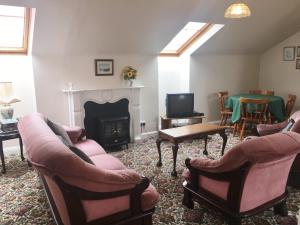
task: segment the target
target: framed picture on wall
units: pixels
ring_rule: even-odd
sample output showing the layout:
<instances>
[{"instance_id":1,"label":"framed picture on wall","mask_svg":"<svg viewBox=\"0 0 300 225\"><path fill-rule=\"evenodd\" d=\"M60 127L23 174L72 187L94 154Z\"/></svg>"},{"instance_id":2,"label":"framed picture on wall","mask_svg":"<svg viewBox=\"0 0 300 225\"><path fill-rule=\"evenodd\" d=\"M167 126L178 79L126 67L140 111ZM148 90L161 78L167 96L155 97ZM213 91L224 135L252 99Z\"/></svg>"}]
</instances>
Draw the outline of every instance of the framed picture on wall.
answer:
<instances>
[{"instance_id":1,"label":"framed picture on wall","mask_svg":"<svg viewBox=\"0 0 300 225\"><path fill-rule=\"evenodd\" d=\"M297 57L300 57L300 46L298 46L297 49Z\"/></svg>"},{"instance_id":2,"label":"framed picture on wall","mask_svg":"<svg viewBox=\"0 0 300 225\"><path fill-rule=\"evenodd\" d=\"M283 52L283 60L286 61L294 61L295 59L295 47L284 47Z\"/></svg>"},{"instance_id":3,"label":"framed picture on wall","mask_svg":"<svg viewBox=\"0 0 300 225\"><path fill-rule=\"evenodd\" d=\"M95 59L95 75L98 76L108 76L113 75L114 67L113 63L113 59Z\"/></svg>"},{"instance_id":4,"label":"framed picture on wall","mask_svg":"<svg viewBox=\"0 0 300 225\"><path fill-rule=\"evenodd\" d=\"M297 59L296 62L296 69L300 69L300 59Z\"/></svg>"}]
</instances>

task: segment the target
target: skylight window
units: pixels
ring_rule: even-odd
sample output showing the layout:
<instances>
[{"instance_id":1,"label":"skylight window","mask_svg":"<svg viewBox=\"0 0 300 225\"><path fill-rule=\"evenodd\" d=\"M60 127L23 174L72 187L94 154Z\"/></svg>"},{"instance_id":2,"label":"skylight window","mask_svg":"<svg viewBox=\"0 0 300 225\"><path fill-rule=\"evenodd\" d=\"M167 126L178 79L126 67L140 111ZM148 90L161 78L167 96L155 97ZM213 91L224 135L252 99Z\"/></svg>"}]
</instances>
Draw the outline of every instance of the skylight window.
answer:
<instances>
[{"instance_id":1,"label":"skylight window","mask_svg":"<svg viewBox=\"0 0 300 225\"><path fill-rule=\"evenodd\" d=\"M0 5L0 34L1 32L0 39L0 53L27 53L28 45L29 24L30 12L29 8L10 6Z\"/></svg>"},{"instance_id":2,"label":"skylight window","mask_svg":"<svg viewBox=\"0 0 300 225\"><path fill-rule=\"evenodd\" d=\"M212 36L217 32L224 26L222 25L205 23L193 22L188 22L184 27L171 41L161 52L160 55L163 56L179 56L185 52L189 50L190 54L198 48L203 44ZM191 49L195 49L192 52ZM197 46L197 48L194 47Z\"/></svg>"}]
</instances>

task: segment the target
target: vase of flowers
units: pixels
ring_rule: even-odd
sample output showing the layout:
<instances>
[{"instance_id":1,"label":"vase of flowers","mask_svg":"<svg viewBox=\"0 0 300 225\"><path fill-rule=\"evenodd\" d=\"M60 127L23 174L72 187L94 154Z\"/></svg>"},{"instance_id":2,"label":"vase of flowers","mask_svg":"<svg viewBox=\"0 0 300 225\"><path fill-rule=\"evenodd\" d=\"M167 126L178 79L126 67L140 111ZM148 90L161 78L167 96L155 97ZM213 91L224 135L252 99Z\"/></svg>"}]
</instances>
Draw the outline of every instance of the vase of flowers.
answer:
<instances>
[{"instance_id":1,"label":"vase of flowers","mask_svg":"<svg viewBox=\"0 0 300 225\"><path fill-rule=\"evenodd\" d=\"M122 71L122 75L125 81L129 81L129 85L132 86L133 84L133 80L136 79L137 74L137 70L130 66L125 67Z\"/></svg>"}]
</instances>

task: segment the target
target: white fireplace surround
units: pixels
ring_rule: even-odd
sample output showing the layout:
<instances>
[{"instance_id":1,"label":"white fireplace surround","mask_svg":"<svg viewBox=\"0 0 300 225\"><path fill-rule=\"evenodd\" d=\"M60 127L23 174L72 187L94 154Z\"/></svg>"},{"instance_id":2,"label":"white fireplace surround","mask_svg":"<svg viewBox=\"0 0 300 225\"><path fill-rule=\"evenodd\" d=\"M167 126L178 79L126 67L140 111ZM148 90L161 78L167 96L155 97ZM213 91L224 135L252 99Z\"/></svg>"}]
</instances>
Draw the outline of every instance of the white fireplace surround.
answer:
<instances>
[{"instance_id":1,"label":"white fireplace surround","mask_svg":"<svg viewBox=\"0 0 300 225\"><path fill-rule=\"evenodd\" d=\"M77 126L84 127L84 118L85 114L83 106L85 102L89 101L93 101L102 104L108 102L112 103L117 101L123 98L127 98L129 101L130 123L130 131L131 141L138 141L141 139L140 120L140 93L143 86L136 86L132 87L116 87L110 88L88 89L83 89L75 90L71 88L67 90L62 91L67 94L68 102L69 122L69 126Z\"/></svg>"}]
</instances>

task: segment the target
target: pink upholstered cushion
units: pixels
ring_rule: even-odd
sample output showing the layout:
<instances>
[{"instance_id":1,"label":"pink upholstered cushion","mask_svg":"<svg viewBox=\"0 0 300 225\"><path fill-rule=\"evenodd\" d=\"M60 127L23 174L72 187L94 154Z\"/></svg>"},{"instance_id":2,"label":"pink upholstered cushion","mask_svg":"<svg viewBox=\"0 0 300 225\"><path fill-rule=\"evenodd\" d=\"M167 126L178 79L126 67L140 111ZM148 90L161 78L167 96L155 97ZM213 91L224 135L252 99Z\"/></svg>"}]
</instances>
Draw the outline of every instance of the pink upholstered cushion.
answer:
<instances>
[{"instance_id":1,"label":"pink upholstered cushion","mask_svg":"<svg viewBox=\"0 0 300 225\"><path fill-rule=\"evenodd\" d=\"M118 159L110 155L106 154L100 154L102 155L98 155L90 157L90 159L94 162L95 166L102 169L113 170L121 170L126 169L125 165Z\"/></svg>"},{"instance_id":2,"label":"pink upholstered cushion","mask_svg":"<svg viewBox=\"0 0 300 225\"><path fill-rule=\"evenodd\" d=\"M285 121L280 123L269 125L265 124L261 124L257 126L257 130L260 136L263 136L273 134L279 132L288 124L288 120ZM292 114L293 115L289 118L292 119L295 121L295 124L292 126L291 131L295 132L300 133L300 110Z\"/></svg>"},{"instance_id":3,"label":"pink upholstered cushion","mask_svg":"<svg viewBox=\"0 0 300 225\"><path fill-rule=\"evenodd\" d=\"M227 200L227 197L230 183L228 182L215 180L204 176L199 176L199 187L200 187L208 191L225 200Z\"/></svg>"},{"instance_id":4,"label":"pink upholstered cushion","mask_svg":"<svg viewBox=\"0 0 300 225\"><path fill-rule=\"evenodd\" d=\"M77 144L73 145L83 151L86 155L90 157L93 156L101 154L105 154L106 153L104 149L97 143L93 140L89 139L86 140L75 143Z\"/></svg>"},{"instance_id":5,"label":"pink upholstered cushion","mask_svg":"<svg viewBox=\"0 0 300 225\"><path fill-rule=\"evenodd\" d=\"M199 176L199 187L203 188L204 190L208 191L225 200L227 200L227 197L230 183L225 181L220 181L216 180L200 175ZM186 181L190 183L191 181L191 175L189 170L187 168L183 173L182 175Z\"/></svg>"},{"instance_id":6,"label":"pink upholstered cushion","mask_svg":"<svg viewBox=\"0 0 300 225\"><path fill-rule=\"evenodd\" d=\"M81 129L83 128L77 127L79 126L73 127L63 126L63 127L66 131L68 135L73 143L74 144L76 144L79 140L79 139L82 135L83 130Z\"/></svg>"},{"instance_id":7,"label":"pink upholstered cushion","mask_svg":"<svg viewBox=\"0 0 300 225\"><path fill-rule=\"evenodd\" d=\"M224 155L221 159L217 160L205 159L199 158L195 158L191 160L191 165L202 170L215 173L231 171L238 168L247 162L251 162L252 164L259 163L269 162L278 159L291 155L296 154L300 151L300 135L296 133L292 132L284 132L257 138L246 141L239 144L235 146Z\"/></svg>"},{"instance_id":8,"label":"pink upholstered cushion","mask_svg":"<svg viewBox=\"0 0 300 225\"><path fill-rule=\"evenodd\" d=\"M151 183L148 188L143 192L142 197L142 203L141 201L142 210L145 211L152 209L158 202L160 198L160 196L156 189L155 188Z\"/></svg>"},{"instance_id":9,"label":"pink upholstered cushion","mask_svg":"<svg viewBox=\"0 0 300 225\"><path fill-rule=\"evenodd\" d=\"M124 211L129 209L130 205L130 203L129 196L128 196L114 198L113 199L101 200L88 200L82 201L84 209L86 213L88 222L92 221L98 218L100 218L111 215L115 213ZM141 202L142 210L145 211L152 209L153 209L158 202L159 200L159 195L155 188L150 184L148 188L143 193L141 198Z\"/></svg>"},{"instance_id":10,"label":"pink upholstered cushion","mask_svg":"<svg viewBox=\"0 0 300 225\"><path fill-rule=\"evenodd\" d=\"M280 132L283 128L287 126L288 122L288 120L285 121L280 123L270 125L268 124L261 124L257 125L257 131L260 136L264 136Z\"/></svg>"},{"instance_id":11,"label":"pink upholstered cushion","mask_svg":"<svg viewBox=\"0 0 300 225\"><path fill-rule=\"evenodd\" d=\"M64 225L70 225L70 220L68 215L68 211L62 193L57 185L53 180L53 179L48 176L44 176L45 179L54 201L59 213L59 215Z\"/></svg>"},{"instance_id":12,"label":"pink upholstered cushion","mask_svg":"<svg viewBox=\"0 0 300 225\"><path fill-rule=\"evenodd\" d=\"M120 196L122 197L111 198L113 199L99 200L84 200L82 201L83 207L87 217L87 222L90 222L98 218L100 218L124 211L129 209L130 205L129 196Z\"/></svg>"},{"instance_id":13,"label":"pink upholstered cushion","mask_svg":"<svg viewBox=\"0 0 300 225\"><path fill-rule=\"evenodd\" d=\"M288 175L295 156L295 155L284 158L276 161L253 165L246 177L242 196L240 208L240 212L245 212L255 208L276 198L281 196L285 191Z\"/></svg>"}]
</instances>

